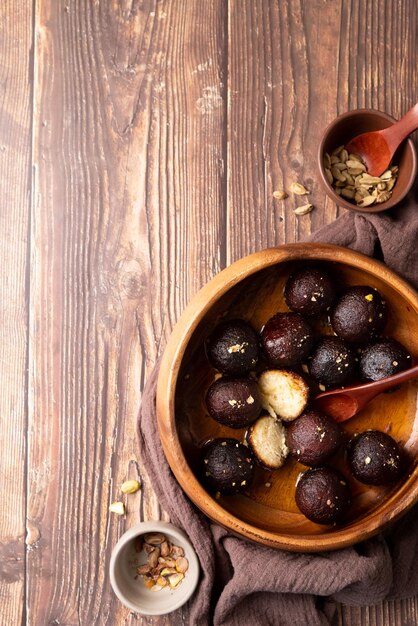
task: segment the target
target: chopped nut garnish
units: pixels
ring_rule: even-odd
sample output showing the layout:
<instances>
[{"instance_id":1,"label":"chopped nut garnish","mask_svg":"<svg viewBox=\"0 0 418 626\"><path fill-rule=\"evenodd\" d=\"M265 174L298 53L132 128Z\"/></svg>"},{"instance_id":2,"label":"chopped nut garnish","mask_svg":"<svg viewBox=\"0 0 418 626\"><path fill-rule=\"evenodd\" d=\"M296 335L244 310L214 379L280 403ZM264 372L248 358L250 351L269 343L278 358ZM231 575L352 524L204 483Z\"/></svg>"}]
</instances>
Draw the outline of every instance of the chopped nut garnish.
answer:
<instances>
[{"instance_id":1,"label":"chopped nut garnish","mask_svg":"<svg viewBox=\"0 0 418 626\"><path fill-rule=\"evenodd\" d=\"M110 511L119 515L124 515L125 513L125 507L123 503L124 502L113 502L109 507L109 509Z\"/></svg>"},{"instance_id":2,"label":"chopped nut garnish","mask_svg":"<svg viewBox=\"0 0 418 626\"><path fill-rule=\"evenodd\" d=\"M371 463L371 459L368 455L363 462L367 465Z\"/></svg>"},{"instance_id":3,"label":"chopped nut garnish","mask_svg":"<svg viewBox=\"0 0 418 626\"><path fill-rule=\"evenodd\" d=\"M176 557L176 558L180 556L184 556L184 552L183 548L179 546L173 545L172 548L170 555L171 553L171 555Z\"/></svg>"},{"instance_id":4,"label":"chopped nut garnish","mask_svg":"<svg viewBox=\"0 0 418 626\"><path fill-rule=\"evenodd\" d=\"M189 563L188 559L184 557L184 551L182 547L174 545L161 533L148 533L143 538L144 553L148 555L146 563L137 567L136 573L142 576L146 588L152 591L159 591L165 587L169 587L173 589L179 585L183 579L189 567Z\"/></svg>"},{"instance_id":5,"label":"chopped nut garnish","mask_svg":"<svg viewBox=\"0 0 418 626\"><path fill-rule=\"evenodd\" d=\"M187 570L189 566L189 563L186 557L178 557L176 560L176 566L175 566L178 573L180 573L184 574Z\"/></svg>"},{"instance_id":6,"label":"chopped nut garnish","mask_svg":"<svg viewBox=\"0 0 418 626\"><path fill-rule=\"evenodd\" d=\"M245 352L245 347L248 346L248 342L244 342L241 344L236 344L232 346L229 346L227 350L229 352L227 353L232 353L241 352L241 353Z\"/></svg>"},{"instance_id":7,"label":"chopped nut garnish","mask_svg":"<svg viewBox=\"0 0 418 626\"><path fill-rule=\"evenodd\" d=\"M162 543L166 540L165 536L161 533L149 533L144 536L144 542L152 546L156 546L161 544Z\"/></svg>"},{"instance_id":8,"label":"chopped nut garnish","mask_svg":"<svg viewBox=\"0 0 418 626\"><path fill-rule=\"evenodd\" d=\"M171 574L168 578L168 582L171 588L173 588L177 587L184 577L184 575L180 573L175 573L177 574Z\"/></svg>"}]
</instances>

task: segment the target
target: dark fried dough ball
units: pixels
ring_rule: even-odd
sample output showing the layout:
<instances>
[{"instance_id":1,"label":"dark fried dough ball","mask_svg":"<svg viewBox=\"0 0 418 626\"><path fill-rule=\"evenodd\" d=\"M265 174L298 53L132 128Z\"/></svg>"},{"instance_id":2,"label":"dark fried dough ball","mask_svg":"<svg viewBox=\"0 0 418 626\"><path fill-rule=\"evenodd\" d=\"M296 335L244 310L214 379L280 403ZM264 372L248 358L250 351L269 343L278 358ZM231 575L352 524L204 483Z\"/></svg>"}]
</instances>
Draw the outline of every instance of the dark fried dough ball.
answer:
<instances>
[{"instance_id":1,"label":"dark fried dough ball","mask_svg":"<svg viewBox=\"0 0 418 626\"><path fill-rule=\"evenodd\" d=\"M396 374L407 369L412 366L412 361L411 356L404 346L395 340L390 338L383 338L368 346L362 351L359 365L361 378L365 381L376 381Z\"/></svg>"},{"instance_id":2,"label":"dark fried dough ball","mask_svg":"<svg viewBox=\"0 0 418 626\"><path fill-rule=\"evenodd\" d=\"M350 468L355 478L364 484L373 485L384 485L396 481L401 477L403 468L401 449L395 440L387 434L383 432L375 430L368 430L352 438L349 443L347 449L347 456Z\"/></svg>"},{"instance_id":3,"label":"dark fried dough ball","mask_svg":"<svg viewBox=\"0 0 418 626\"><path fill-rule=\"evenodd\" d=\"M333 279L327 270L320 266L305 268L301 268L292 273L288 279L285 288L285 299L287 304L290 309L303 315L312 316L318 315L328 310L334 302L337 296L337 290Z\"/></svg>"},{"instance_id":4,"label":"dark fried dough ball","mask_svg":"<svg viewBox=\"0 0 418 626\"><path fill-rule=\"evenodd\" d=\"M204 447L203 454L203 475L205 483L210 490L227 495L235 494L246 489L253 478L254 470L254 465L252 453L248 448L237 440L232 438L225 438L223 439L214 439Z\"/></svg>"},{"instance_id":5,"label":"dark fried dough ball","mask_svg":"<svg viewBox=\"0 0 418 626\"><path fill-rule=\"evenodd\" d=\"M290 452L302 464L312 467L323 465L326 460L335 453L340 446L343 434L339 425L326 415L314 409L308 409L300 417L290 423L287 429L287 444Z\"/></svg>"},{"instance_id":6,"label":"dark fried dough ball","mask_svg":"<svg viewBox=\"0 0 418 626\"><path fill-rule=\"evenodd\" d=\"M259 341L258 336L254 329L244 320L237 319L220 323L215 329L207 341L206 349L208 358L211 364L221 372L232 376L243 375L247 373L254 368L258 361L259 347Z\"/></svg>"},{"instance_id":7,"label":"dark fried dough ball","mask_svg":"<svg viewBox=\"0 0 418 626\"><path fill-rule=\"evenodd\" d=\"M233 428L240 428L248 425L252 422L259 416L261 409L261 405L259 389L256 381L250 378L220 378L210 386L206 396L206 405L211 416L220 423Z\"/></svg>"},{"instance_id":8,"label":"dark fried dough ball","mask_svg":"<svg viewBox=\"0 0 418 626\"><path fill-rule=\"evenodd\" d=\"M349 381L353 374L356 366L356 358L355 353L351 347L343 340L338 337L323 337L318 342L312 353L308 366L311 377L317 382L325 387L331 388L343 386Z\"/></svg>"},{"instance_id":9,"label":"dark fried dough ball","mask_svg":"<svg viewBox=\"0 0 418 626\"><path fill-rule=\"evenodd\" d=\"M292 313L278 313L268 320L261 333L261 340L263 348L270 365L277 367L295 367L299 365L307 358L314 344L314 336L313 331L310 325L300 314L291 312Z\"/></svg>"},{"instance_id":10,"label":"dark fried dough ball","mask_svg":"<svg viewBox=\"0 0 418 626\"><path fill-rule=\"evenodd\" d=\"M304 515L310 520L318 524L335 524L343 521L347 514L351 505L351 494L344 476L338 471L330 467L320 467L322 468L311 469L303 473L298 482L296 488L296 504Z\"/></svg>"},{"instance_id":11,"label":"dark fried dough ball","mask_svg":"<svg viewBox=\"0 0 418 626\"><path fill-rule=\"evenodd\" d=\"M387 309L385 301L376 289L368 286L356 286L348 289L338 300L330 316L332 327L337 335L347 341L353 343L364 344L370 341L372 337L377 335L382 332L385 326L387 318Z\"/></svg>"}]
</instances>

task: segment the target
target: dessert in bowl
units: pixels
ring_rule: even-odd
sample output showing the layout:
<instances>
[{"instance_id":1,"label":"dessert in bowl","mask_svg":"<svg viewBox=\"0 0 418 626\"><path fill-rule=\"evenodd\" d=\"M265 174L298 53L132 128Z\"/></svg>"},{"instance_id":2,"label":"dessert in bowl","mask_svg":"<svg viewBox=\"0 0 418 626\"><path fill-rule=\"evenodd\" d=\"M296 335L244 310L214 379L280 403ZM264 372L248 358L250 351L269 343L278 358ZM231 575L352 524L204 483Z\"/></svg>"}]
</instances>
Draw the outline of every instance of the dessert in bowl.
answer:
<instances>
[{"instance_id":1,"label":"dessert in bowl","mask_svg":"<svg viewBox=\"0 0 418 626\"><path fill-rule=\"evenodd\" d=\"M256 461L247 485L247 473L242 489L224 495L208 484L202 471L202 457L213 440L235 439L249 450L248 431L258 425L235 427L214 419L205 403L208 391L220 375L208 353L208 344L221 324L240 319L249 324L263 341L264 326L278 313L291 313L286 299L285 287L290 276L301 269L320 263L325 264L346 288L366 285L377 292L388 305L383 333L406 347L412 355L418 354L418 295L407 283L378 261L347 249L325 244L293 244L263 251L240 260L219 274L198 293L186 309L172 333L161 363L157 394L158 425L165 453L176 478L194 503L209 517L237 534L270 546L296 551L319 551L351 545L378 532L408 509L418 498L418 471L414 463L418 447L417 384L414 380L389 394L378 396L360 413L344 425L343 444L330 460L331 467L347 478L352 503L339 524L315 523L303 514L296 502L296 485L301 474L309 469L291 454L274 468ZM404 450L405 465L401 477L387 485L366 485L350 474L345 448L352 436L370 429L387 432ZM332 334L327 312L309 317L316 339ZM263 362L267 354L262 350L259 362L253 364L258 376L273 365ZM265 421L267 431L279 442L281 435ZM300 369L296 375L304 377L303 363L285 367ZM319 390L307 376L311 397ZM273 359L284 358L275 352Z\"/></svg>"}]
</instances>

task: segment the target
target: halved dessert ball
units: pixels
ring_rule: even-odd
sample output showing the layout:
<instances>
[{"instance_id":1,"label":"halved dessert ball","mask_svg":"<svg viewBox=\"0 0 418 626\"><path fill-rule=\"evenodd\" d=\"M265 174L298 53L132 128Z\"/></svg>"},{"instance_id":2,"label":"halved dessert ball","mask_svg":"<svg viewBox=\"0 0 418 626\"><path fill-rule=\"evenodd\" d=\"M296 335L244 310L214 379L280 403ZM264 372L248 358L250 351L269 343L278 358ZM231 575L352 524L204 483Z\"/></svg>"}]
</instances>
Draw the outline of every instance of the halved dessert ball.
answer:
<instances>
[{"instance_id":1,"label":"halved dessert ball","mask_svg":"<svg viewBox=\"0 0 418 626\"><path fill-rule=\"evenodd\" d=\"M403 462L401 449L395 440L386 433L376 430L369 430L353 437L350 441L347 448L347 456L350 468L355 478L361 482L368 485L384 485L396 481L401 477L403 469Z\"/></svg>"},{"instance_id":2,"label":"halved dessert ball","mask_svg":"<svg viewBox=\"0 0 418 626\"><path fill-rule=\"evenodd\" d=\"M220 323L215 329L207 341L206 348L207 356L210 362L216 369L225 374L234 376L243 375L247 373L254 368L258 360L259 348L259 339L257 334L250 324L243 320L237 319Z\"/></svg>"},{"instance_id":3,"label":"halved dessert ball","mask_svg":"<svg viewBox=\"0 0 418 626\"><path fill-rule=\"evenodd\" d=\"M323 465L326 460L334 454L341 445L343 434L340 426L325 414L313 409L308 409L299 417L288 425L287 430L287 443L290 453L302 464L312 467Z\"/></svg>"},{"instance_id":4,"label":"halved dessert ball","mask_svg":"<svg viewBox=\"0 0 418 626\"><path fill-rule=\"evenodd\" d=\"M319 340L312 353L308 366L311 377L317 382L325 387L337 387L345 385L352 376L356 366L356 360L355 353L351 347L343 340L337 337L324 337Z\"/></svg>"},{"instance_id":5,"label":"halved dessert ball","mask_svg":"<svg viewBox=\"0 0 418 626\"><path fill-rule=\"evenodd\" d=\"M213 440L206 445L203 450L203 474L204 480L209 489L227 495L236 494L246 489L252 480L254 472L254 461L253 456L249 448L233 438L220 438Z\"/></svg>"},{"instance_id":6,"label":"halved dessert ball","mask_svg":"<svg viewBox=\"0 0 418 626\"><path fill-rule=\"evenodd\" d=\"M303 411L307 405L309 394L309 387L303 377L296 373L291 371L280 369L271 369L263 372L259 377L258 382L261 398L261 406L273 417L277 417L285 421L291 421L299 416Z\"/></svg>"},{"instance_id":7,"label":"halved dessert ball","mask_svg":"<svg viewBox=\"0 0 418 626\"><path fill-rule=\"evenodd\" d=\"M383 338L368 346L362 351L359 364L361 378L365 381L376 381L396 374L407 369L412 366L412 359L410 353L396 340L389 338Z\"/></svg>"},{"instance_id":8,"label":"halved dessert ball","mask_svg":"<svg viewBox=\"0 0 418 626\"><path fill-rule=\"evenodd\" d=\"M277 419L269 415L265 415L258 418L256 422L251 426L247 434L247 441L255 457L265 468L272 469L279 469L284 463L288 454L288 448L286 444L286 430L282 423Z\"/></svg>"},{"instance_id":9,"label":"halved dessert ball","mask_svg":"<svg viewBox=\"0 0 418 626\"><path fill-rule=\"evenodd\" d=\"M343 521L347 515L351 505L351 494L345 478L340 472L330 467L323 467L309 470L303 473L298 482L296 488L296 504L303 514L310 520L318 524L335 524Z\"/></svg>"},{"instance_id":10,"label":"halved dessert ball","mask_svg":"<svg viewBox=\"0 0 418 626\"><path fill-rule=\"evenodd\" d=\"M220 423L233 428L240 428L248 425L252 422L259 416L261 409L261 401L260 394L257 382L250 378L226 378L222 377L214 382L209 388L206 397L206 405L211 416Z\"/></svg>"},{"instance_id":11,"label":"halved dessert ball","mask_svg":"<svg viewBox=\"0 0 418 626\"><path fill-rule=\"evenodd\" d=\"M350 288L340 297L331 313L330 319L333 329L338 336L349 342L360 344L364 344L370 341L372 337L381 333L385 326L387 319L387 309L386 302L378 291L374 288L367 286L355 286Z\"/></svg>"},{"instance_id":12,"label":"halved dessert ball","mask_svg":"<svg viewBox=\"0 0 418 626\"><path fill-rule=\"evenodd\" d=\"M323 266L315 266L307 268L300 268L293 272L287 280L284 293L286 302L289 308L294 311L303 315L312 316L318 315L328 310L334 302L337 296L337 289L334 280L328 271Z\"/></svg>"},{"instance_id":13,"label":"halved dessert ball","mask_svg":"<svg viewBox=\"0 0 418 626\"><path fill-rule=\"evenodd\" d=\"M261 332L261 343L268 361L272 366L281 367L296 367L306 360L314 344L314 334L310 325L302 316L297 313L292 312L290 313L278 313L268 320Z\"/></svg>"}]
</instances>

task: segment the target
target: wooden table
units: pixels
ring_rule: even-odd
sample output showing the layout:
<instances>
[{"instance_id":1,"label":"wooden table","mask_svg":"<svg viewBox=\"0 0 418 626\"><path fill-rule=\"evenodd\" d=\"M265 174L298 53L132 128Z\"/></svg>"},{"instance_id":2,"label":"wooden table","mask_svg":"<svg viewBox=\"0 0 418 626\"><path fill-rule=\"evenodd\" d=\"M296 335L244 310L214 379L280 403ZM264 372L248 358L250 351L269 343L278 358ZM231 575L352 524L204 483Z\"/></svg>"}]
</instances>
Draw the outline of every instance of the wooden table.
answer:
<instances>
[{"instance_id":1,"label":"wooden table","mask_svg":"<svg viewBox=\"0 0 418 626\"><path fill-rule=\"evenodd\" d=\"M0 11L0 199L1 406L0 625L187 625L186 609L166 618L144 619L121 606L110 590L108 571L110 552L121 533L140 519L164 517L137 451L136 420L143 384L180 313L193 294L216 273L237 258L262 248L295 241L334 219L340 213L319 187L315 155L322 130L339 112L368 105L399 116L417 99L417 7L415 1L349 0L1 0ZM347 626L410 626L418 623L416 599L364 609L340 607L338 622ZM284 188L296 179L312 190L313 213L297 218L294 197L282 202L273 199L273 191ZM118 485L128 477L138 477L144 484L141 492L129 498L126 519L108 513L109 503L119 498Z\"/></svg>"}]
</instances>

